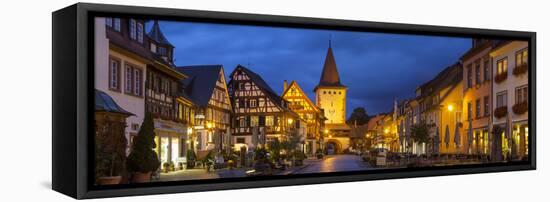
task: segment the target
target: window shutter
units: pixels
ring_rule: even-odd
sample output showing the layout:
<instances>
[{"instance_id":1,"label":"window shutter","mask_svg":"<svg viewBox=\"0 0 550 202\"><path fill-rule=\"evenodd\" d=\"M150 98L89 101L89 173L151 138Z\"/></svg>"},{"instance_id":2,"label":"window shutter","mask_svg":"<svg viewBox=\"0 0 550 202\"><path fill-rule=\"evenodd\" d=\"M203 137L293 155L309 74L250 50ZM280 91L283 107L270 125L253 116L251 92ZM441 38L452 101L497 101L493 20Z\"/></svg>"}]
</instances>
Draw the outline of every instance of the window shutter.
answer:
<instances>
[{"instance_id":1,"label":"window shutter","mask_svg":"<svg viewBox=\"0 0 550 202\"><path fill-rule=\"evenodd\" d=\"M265 116L259 116L259 126L265 126Z\"/></svg>"}]
</instances>

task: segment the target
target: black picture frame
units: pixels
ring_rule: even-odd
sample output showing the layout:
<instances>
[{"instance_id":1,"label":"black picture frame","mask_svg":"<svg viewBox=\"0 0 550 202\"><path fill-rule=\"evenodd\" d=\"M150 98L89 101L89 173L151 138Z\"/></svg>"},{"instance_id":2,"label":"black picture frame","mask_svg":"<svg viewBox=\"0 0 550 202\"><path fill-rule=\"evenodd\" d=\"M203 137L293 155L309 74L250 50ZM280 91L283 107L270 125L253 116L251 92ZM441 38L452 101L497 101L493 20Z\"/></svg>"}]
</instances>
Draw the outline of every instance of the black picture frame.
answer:
<instances>
[{"instance_id":1,"label":"black picture frame","mask_svg":"<svg viewBox=\"0 0 550 202\"><path fill-rule=\"evenodd\" d=\"M52 13L52 73L53 77L52 114L52 189L78 199L91 198L204 191L311 184L419 177L513 171L536 170L536 32L527 32L421 25L310 18L205 11L82 3L78 3ZM529 117L528 124L530 129L529 142L529 157L527 162L492 163L480 165L466 165L456 166L377 170L365 172L332 173L277 177L256 177L237 179L225 179L178 182L152 183L144 185L129 185L117 187L98 187L93 185L93 172L91 167L93 156L90 145L93 141L93 115L94 89L93 77L94 73L93 58L93 17L108 15L141 17L151 19L225 23L237 24L359 31L445 36L492 37L525 40L529 42Z\"/></svg>"}]
</instances>

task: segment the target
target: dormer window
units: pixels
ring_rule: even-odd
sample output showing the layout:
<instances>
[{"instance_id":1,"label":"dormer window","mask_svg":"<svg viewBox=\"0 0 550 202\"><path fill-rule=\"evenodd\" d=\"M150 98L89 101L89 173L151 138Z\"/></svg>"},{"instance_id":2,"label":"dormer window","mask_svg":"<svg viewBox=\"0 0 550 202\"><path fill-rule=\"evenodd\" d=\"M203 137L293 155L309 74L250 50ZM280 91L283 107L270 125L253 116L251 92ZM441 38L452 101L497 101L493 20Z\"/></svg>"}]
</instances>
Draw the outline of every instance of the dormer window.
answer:
<instances>
[{"instance_id":1,"label":"dormer window","mask_svg":"<svg viewBox=\"0 0 550 202\"><path fill-rule=\"evenodd\" d=\"M143 36L144 30L143 23L139 22L138 22L134 19L130 19L129 24L129 29L130 39L138 41L139 43L143 43Z\"/></svg>"},{"instance_id":2,"label":"dormer window","mask_svg":"<svg viewBox=\"0 0 550 202\"><path fill-rule=\"evenodd\" d=\"M159 55L166 56L166 53L167 51L165 47L159 47L157 48L158 52L157 52Z\"/></svg>"},{"instance_id":3,"label":"dormer window","mask_svg":"<svg viewBox=\"0 0 550 202\"><path fill-rule=\"evenodd\" d=\"M107 27L112 29L118 32L122 31L121 30L120 22L120 18L114 18L108 17L106 18L105 19L105 23Z\"/></svg>"}]
</instances>

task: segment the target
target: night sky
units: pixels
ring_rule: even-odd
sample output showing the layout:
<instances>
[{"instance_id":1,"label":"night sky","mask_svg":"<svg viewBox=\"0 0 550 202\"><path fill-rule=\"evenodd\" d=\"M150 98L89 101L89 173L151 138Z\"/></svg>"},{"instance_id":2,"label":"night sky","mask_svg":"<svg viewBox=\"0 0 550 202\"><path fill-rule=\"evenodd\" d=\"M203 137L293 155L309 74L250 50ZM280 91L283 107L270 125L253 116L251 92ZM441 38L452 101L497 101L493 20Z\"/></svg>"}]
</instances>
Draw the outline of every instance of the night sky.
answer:
<instances>
[{"instance_id":1,"label":"night sky","mask_svg":"<svg viewBox=\"0 0 550 202\"><path fill-rule=\"evenodd\" d=\"M181 66L188 65L223 64L227 77L239 63L248 67L263 77L276 92L281 93L284 79L289 81L296 80L314 103L314 89L320 78L330 38L335 58L342 83L348 87L347 116L357 107L365 107L369 115L391 111L394 99L400 100L413 97L416 87L429 80L446 67L454 64L471 45L471 40L467 38L458 38L357 32L268 27L161 21L160 26L167 39L176 47L174 55L176 65ZM148 23L148 31L153 23Z\"/></svg>"}]
</instances>

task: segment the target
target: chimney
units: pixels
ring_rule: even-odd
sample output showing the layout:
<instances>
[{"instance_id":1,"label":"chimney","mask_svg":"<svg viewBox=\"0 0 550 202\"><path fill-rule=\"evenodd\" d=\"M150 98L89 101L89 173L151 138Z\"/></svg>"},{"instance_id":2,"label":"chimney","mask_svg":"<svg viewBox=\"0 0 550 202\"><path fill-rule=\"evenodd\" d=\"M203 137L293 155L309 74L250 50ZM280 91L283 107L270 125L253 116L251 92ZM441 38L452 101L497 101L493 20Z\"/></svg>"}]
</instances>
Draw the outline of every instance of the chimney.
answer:
<instances>
[{"instance_id":1,"label":"chimney","mask_svg":"<svg viewBox=\"0 0 550 202\"><path fill-rule=\"evenodd\" d=\"M287 80L284 80L283 88L283 92L285 92L288 86Z\"/></svg>"}]
</instances>

